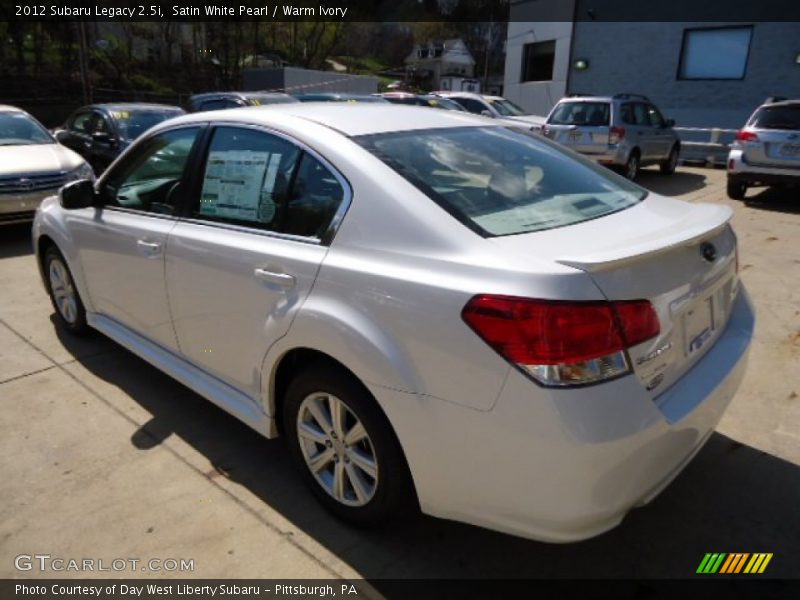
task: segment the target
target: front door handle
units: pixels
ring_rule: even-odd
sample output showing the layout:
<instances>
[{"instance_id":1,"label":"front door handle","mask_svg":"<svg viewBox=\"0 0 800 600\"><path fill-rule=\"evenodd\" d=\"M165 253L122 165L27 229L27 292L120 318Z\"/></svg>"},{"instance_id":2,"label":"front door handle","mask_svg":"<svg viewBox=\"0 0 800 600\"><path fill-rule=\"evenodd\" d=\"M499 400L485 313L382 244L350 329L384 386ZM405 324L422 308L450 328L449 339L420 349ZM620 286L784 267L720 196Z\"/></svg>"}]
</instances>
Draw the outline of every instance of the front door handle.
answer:
<instances>
[{"instance_id":1,"label":"front door handle","mask_svg":"<svg viewBox=\"0 0 800 600\"><path fill-rule=\"evenodd\" d=\"M159 254L162 248L162 244L159 242L154 242L148 241L144 239L138 239L137 242L137 247L142 251L149 255L154 255Z\"/></svg>"},{"instance_id":2,"label":"front door handle","mask_svg":"<svg viewBox=\"0 0 800 600\"><path fill-rule=\"evenodd\" d=\"M254 275L257 279L282 286L280 287L291 288L295 286L295 277L287 273L272 271L261 268L254 268Z\"/></svg>"}]
</instances>

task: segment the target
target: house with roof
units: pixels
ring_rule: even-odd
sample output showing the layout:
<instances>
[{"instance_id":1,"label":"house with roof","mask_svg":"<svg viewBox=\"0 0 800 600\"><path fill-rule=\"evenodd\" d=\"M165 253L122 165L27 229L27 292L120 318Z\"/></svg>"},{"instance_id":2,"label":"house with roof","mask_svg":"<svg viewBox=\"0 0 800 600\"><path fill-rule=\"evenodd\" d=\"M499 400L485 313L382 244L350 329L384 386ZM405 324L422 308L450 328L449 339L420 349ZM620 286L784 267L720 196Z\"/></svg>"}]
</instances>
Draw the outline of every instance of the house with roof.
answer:
<instances>
[{"instance_id":1,"label":"house with roof","mask_svg":"<svg viewBox=\"0 0 800 600\"><path fill-rule=\"evenodd\" d=\"M474 78L475 70L475 60L463 40L459 39L451 39L442 41L432 41L415 45L412 51L405 60L407 81L412 85L433 90L474 91L479 91L479 82Z\"/></svg>"}]
</instances>

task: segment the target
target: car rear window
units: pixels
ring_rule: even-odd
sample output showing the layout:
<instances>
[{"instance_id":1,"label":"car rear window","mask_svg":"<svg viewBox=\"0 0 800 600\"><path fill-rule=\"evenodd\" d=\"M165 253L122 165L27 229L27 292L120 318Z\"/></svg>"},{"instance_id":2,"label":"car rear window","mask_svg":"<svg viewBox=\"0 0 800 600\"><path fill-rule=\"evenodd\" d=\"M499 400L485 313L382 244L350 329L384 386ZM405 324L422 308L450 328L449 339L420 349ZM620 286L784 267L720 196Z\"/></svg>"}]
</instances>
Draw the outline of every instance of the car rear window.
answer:
<instances>
[{"instance_id":1,"label":"car rear window","mask_svg":"<svg viewBox=\"0 0 800 600\"><path fill-rule=\"evenodd\" d=\"M531 134L502 127L460 127L454 128L397 132L355 137L356 141L395 170L466 226L486 238L540 231L582 222L623 210L637 203L648 194L645 190L586 159L574 156L555 144Z\"/></svg>"},{"instance_id":2,"label":"car rear window","mask_svg":"<svg viewBox=\"0 0 800 600\"><path fill-rule=\"evenodd\" d=\"M563 102L557 106L548 120L548 123L559 125L598 126L609 126L610 104L606 102Z\"/></svg>"},{"instance_id":3,"label":"car rear window","mask_svg":"<svg viewBox=\"0 0 800 600\"><path fill-rule=\"evenodd\" d=\"M748 125L752 127L770 129L781 129L800 130L800 104L788 106L769 106L760 108L755 114Z\"/></svg>"}]
</instances>

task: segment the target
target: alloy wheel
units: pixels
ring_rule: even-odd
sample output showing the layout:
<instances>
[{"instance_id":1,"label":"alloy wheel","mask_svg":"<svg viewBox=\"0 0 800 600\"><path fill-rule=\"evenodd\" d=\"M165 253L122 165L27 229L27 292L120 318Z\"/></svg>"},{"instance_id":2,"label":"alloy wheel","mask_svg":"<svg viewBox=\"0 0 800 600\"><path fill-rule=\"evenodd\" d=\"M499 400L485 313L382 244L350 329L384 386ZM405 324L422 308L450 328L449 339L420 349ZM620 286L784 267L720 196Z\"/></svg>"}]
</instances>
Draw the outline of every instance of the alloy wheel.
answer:
<instances>
[{"instance_id":1,"label":"alloy wheel","mask_svg":"<svg viewBox=\"0 0 800 600\"><path fill-rule=\"evenodd\" d=\"M49 264L49 283L56 306L60 314L65 321L70 324L76 324L78 316L77 298L73 282L65 265L59 258L53 258Z\"/></svg>"},{"instance_id":2,"label":"alloy wheel","mask_svg":"<svg viewBox=\"0 0 800 600\"><path fill-rule=\"evenodd\" d=\"M336 396L322 392L317 392L307 396L301 403L296 422L298 441L306 464L317 483L335 500L347 506L358 507L366 505L373 497L378 486L379 476L378 463L373 444L362 422L350 408Z\"/></svg>"}]
</instances>

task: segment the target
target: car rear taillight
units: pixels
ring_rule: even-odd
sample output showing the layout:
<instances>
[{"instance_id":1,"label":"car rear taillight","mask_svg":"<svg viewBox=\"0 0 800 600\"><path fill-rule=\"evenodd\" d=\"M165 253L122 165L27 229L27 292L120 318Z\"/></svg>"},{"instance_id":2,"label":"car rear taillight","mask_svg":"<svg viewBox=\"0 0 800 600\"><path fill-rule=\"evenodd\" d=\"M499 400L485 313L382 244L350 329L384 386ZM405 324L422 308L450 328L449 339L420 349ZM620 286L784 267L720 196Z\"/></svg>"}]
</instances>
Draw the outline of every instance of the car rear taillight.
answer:
<instances>
[{"instance_id":1,"label":"car rear taillight","mask_svg":"<svg viewBox=\"0 0 800 600\"><path fill-rule=\"evenodd\" d=\"M558 386L593 383L622 375L631 370L625 350L658 335L661 326L651 303L645 300L610 302L577 302L542 300L503 296L479 295L472 298L462 311L462 318L486 343L506 359L523 369L542 384Z\"/></svg>"},{"instance_id":2,"label":"car rear taillight","mask_svg":"<svg viewBox=\"0 0 800 600\"><path fill-rule=\"evenodd\" d=\"M738 141L747 142L758 141L759 139L757 134L751 131L744 130L740 130L737 134L735 139Z\"/></svg>"},{"instance_id":3,"label":"car rear taillight","mask_svg":"<svg viewBox=\"0 0 800 600\"><path fill-rule=\"evenodd\" d=\"M608 143L613 145L618 143L624 138L625 134L625 129L622 127L611 127L609 131L609 139Z\"/></svg>"}]
</instances>

